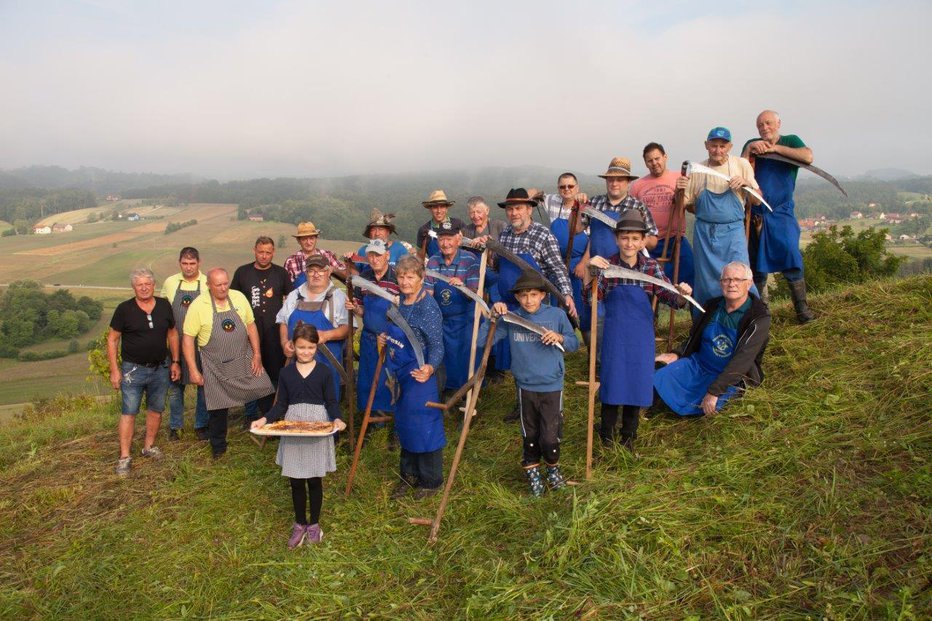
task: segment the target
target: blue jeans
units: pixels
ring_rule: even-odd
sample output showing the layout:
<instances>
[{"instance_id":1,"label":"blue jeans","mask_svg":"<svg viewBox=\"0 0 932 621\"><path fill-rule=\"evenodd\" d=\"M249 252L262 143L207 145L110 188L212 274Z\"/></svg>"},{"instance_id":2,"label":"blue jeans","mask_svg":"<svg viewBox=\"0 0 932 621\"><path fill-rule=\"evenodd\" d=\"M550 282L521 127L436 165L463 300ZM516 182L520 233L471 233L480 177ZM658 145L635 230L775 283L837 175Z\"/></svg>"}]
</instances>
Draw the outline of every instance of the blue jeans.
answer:
<instances>
[{"instance_id":1,"label":"blue jeans","mask_svg":"<svg viewBox=\"0 0 932 621\"><path fill-rule=\"evenodd\" d=\"M153 367L142 366L132 362L122 361L121 366L122 379L121 383L122 415L135 415L139 413L143 394L146 395L147 410L161 414L164 410L166 394L170 381L168 368L163 364Z\"/></svg>"},{"instance_id":2,"label":"blue jeans","mask_svg":"<svg viewBox=\"0 0 932 621\"><path fill-rule=\"evenodd\" d=\"M170 414L169 421L169 428L179 430L183 428L184 424L184 397L185 385L178 382L172 382L168 392ZM204 395L204 388L196 385L196 403L194 429L207 429L209 417Z\"/></svg>"}]
</instances>

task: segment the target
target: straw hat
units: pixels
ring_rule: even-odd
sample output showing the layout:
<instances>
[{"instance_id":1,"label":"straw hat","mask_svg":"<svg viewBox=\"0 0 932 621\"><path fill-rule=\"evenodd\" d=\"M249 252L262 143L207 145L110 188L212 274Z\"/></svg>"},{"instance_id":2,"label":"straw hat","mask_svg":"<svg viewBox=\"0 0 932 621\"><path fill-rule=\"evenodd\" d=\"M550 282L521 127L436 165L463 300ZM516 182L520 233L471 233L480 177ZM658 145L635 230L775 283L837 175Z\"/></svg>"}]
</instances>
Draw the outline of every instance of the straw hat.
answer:
<instances>
[{"instance_id":1,"label":"straw hat","mask_svg":"<svg viewBox=\"0 0 932 621\"><path fill-rule=\"evenodd\" d=\"M395 214L383 214L380 210L373 208L370 214L370 219L364 231L363 236L369 239L370 235L370 229L373 227L381 227L388 228L391 234L396 234L396 228L392 221L395 217Z\"/></svg>"},{"instance_id":2,"label":"straw hat","mask_svg":"<svg viewBox=\"0 0 932 621\"><path fill-rule=\"evenodd\" d=\"M427 200L422 202L422 205L426 208L443 205L451 206L456 202L448 200L446 195L443 190L438 189L431 192Z\"/></svg>"},{"instance_id":3,"label":"straw hat","mask_svg":"<svg viewBox=\"0 0 932 621\"><path fill-rule=\"evenodd\" d=\"M498 205L501 208L505 208L510 205L529 204L527 205L535 206L539 203L535 199L531 198L525 188L512 188L509 192L504 202L499 202Z\"/></svg>"},{"instance_id":4,"label":"straw hat","mask_svg":"<svg viewBox=\"0 0 932 621\"><path fill-rule=\"evenodd\" d=\"M309 222L302 222L297 225L297 233L292 236L299 240L301 237L316 236L320 236L321 230L317 229L313 222L307 221Z\"/></svg>"},{"instance_id":5,"label":"straw hat","mask_svg":"<svg viewBox=\"0 0 932 621\"><path fill-rule=\"evenodd\" d=\"M629 158L619 157L614 157L611 161L607 170L604 174L598 176L602 178L617 177L627 178L630 180L634 180L639 177L631 174L631 166Z\"/></svg>"}]
</instances>

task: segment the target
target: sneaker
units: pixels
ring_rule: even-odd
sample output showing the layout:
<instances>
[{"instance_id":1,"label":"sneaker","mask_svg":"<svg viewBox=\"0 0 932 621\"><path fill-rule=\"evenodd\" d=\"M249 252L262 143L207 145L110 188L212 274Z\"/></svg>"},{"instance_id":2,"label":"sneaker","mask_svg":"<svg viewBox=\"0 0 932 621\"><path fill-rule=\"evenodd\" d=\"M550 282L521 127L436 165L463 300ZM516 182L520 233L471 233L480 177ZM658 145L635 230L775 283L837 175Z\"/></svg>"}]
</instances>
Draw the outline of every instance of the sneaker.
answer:
<instances>
[{"instance_id":1,"label":"sneaker","mask_svg":"<svg viewBox=\"0 0 932 621\"><path fill-rule=\"evenodd\" d=\"M132 460L131 457L126 457L118 460L118 463L115 470L116 474L121 477L125 477L129 475L131 468L131 464Z\"/></svg>"},{"instance_id":2,"label":"sneaker","mask_svg":"<svg viewBox=\"0 0 932 621\"><path fill-rule=\"evenodd\" d=\"M150 458L154 460L160 460L164 455L162 451L156 446L152 446L147 449L142 449L141 454L144 457Z\"/></svg>"},{"instance_id":3,"label":"sneaker","mask_svg":"<svg viewBox=\"0 0 932 621\"><path fill-rule=\"evenodd\" d=\"M178 429L170 429L168 435L168 439L171 441L179 441L181 438L180 433Z\"/></svg>"},{"instance_id":4,"label":"sneaker","mask_svg":"<svg viewBox=\"0 0 932 621\"><path fill-rule=\"evenodd\" d=\"M303 544L307 534L307 526L302 524L294 523L290 537L288 541L288 549L292 551Z\"/></svg>"},{"instance_id":5,"label":"sneaker","mask_svg":"<svg viewBox=\"0 0 932 621\"><path fill-rule=\"evenodd\" d=\"M208 441L209 437L208 428L195 428L195 433L197 440L202 441Z\"/></svg>"},{"instance_id":6,"label":"sneaker","mask_svg":"<svg viewBox=\"0 0 932 621\"><path fill-rule=\"evenodd\" d=\"M324 534L319 524L313 524L306 527L306 541L312 544L321 542Z\"/></svg>"}]
</instances>

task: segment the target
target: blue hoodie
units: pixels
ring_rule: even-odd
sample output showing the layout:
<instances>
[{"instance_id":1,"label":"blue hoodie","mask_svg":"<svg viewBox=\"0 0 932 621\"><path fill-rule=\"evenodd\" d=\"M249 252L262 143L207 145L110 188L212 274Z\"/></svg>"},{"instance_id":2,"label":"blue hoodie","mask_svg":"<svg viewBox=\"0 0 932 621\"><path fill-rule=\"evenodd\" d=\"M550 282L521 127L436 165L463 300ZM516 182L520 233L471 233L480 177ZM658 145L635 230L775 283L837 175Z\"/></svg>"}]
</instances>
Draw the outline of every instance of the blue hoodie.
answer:
<instances>
[{"instance_id":1,"label":"blue hoodie","mask_svg":"<svg viewBox=\"0 0 932 621\"><path fill-rule=\"evenodd\" d=\"M519 388L536 392L562 391L565 373L563 354L557 347L543 344L539 335L517 325L507 323L499 317L495 337L496 343L507 336L509 341L511 354L511 371ZM538 311L532 314L519 307L515 312L519 316L561 334L564 339L563 346L566 352L570 353L578 349L578 340L564 310L542 304ZM480 327L478 339L483 343L489 331L489 320L484 320Z\"/></svg>"}]
</instances>

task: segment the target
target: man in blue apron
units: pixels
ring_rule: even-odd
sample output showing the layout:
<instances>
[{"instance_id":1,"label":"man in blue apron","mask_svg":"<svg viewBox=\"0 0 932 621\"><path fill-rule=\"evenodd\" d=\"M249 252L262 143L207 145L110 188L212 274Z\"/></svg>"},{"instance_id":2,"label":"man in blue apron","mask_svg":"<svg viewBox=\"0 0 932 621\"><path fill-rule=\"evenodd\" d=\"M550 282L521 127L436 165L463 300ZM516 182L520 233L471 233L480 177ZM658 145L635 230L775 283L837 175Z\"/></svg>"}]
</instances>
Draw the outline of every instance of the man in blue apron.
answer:
<instances>
[{"instance_id":1,"label":"man in blue apron","mask_svg":"<svg viewBox=\"0 0 932 621\"><path fill-rule=\"evenodd\" d=\"M537 203L524 188L511 189L504 202L497 203L505 211L509 223L502 232L499 241L502 246L524 260L557 287L563 296L566 304L572 314L576 315L571 283L556 239L548 228L532 220L533 209ZM512 290L522 272L522 268L505 259L497 257L497 290L492 297L493 302L503 301L511 311L519 307ZM499 342L495 350L495 360L498 370L510 370L510 350L506 343ZM517 405L504 420L517 420L520 414Z\"/></svg>"},{"instance_id":2,"label":"man in blue apron","mask_svg":"<svg viewBox=\"0 0 932 621\"><path fill-rule=\"evenodd\" d=\"M441 393L448 390L457 391L469 378L469 355L473 330L475 302L449 284L438 279L427 278L432 281L433 295L439 306L443 317L444 361L444 372L438 375L438 381L443 377L443 384L439 386ZM455 284L462 285L474 291L478 290L480 261L475 254L459 247L461 229L451 222L444 222L438 232L439 253L430 257L426 267L447 277ZM481 352L477 351L476 360L481 358Z\"/></svg>"},{"instance_id":3,"label":"man in blue apron","mask_svg":"<svg viewBox=\"0 0 932 621\"><path fill-rule=\"evenodd\" d=\"M724 296L703 301L705 312L692 326L688 340L679 353L668 353L657 356L656 361L667 365L655 372L653 385L658 396L672 411L681 416L708 415L721 410L727 401L745 388L759 385L764 378L761 362L769 337L771 318L767 306L756 296L750 293L753 281L750 266L739 261L726 264L720 275L720 285Z\"/></svg>"},{"instance_id":4,"label":"man in blue apron","mask_svg":"<svg viewBox=\"0 0 932 621\"><path fill-rule=\"evenodd\" d=\"M749 140L743 148L742 156L750 158L764 197L773 209L772 213L759 206L754 207L749 246L755 285L764 297L768 274L782 271L789 287L799 323L804 324L816 318L807 303L802 257L799 246L800 230L794 211L794 195L798 167L787 163L753 156L774 153L808 164L813 162L813 152L797 135L780 135L781 121L776 112L767 109L757 116L756 123L760 138Z\"/></svg>"},{"instance_id":5,"label":"man in blue apron","mask_svg":"<svg viewBox=\"0 0 932 621\"><path fill-rule=\"evenodd\" d=\"M662 302L677 309L686 304L686 300L661 287L638 280L600 277L597 287L599 299L604 302L605 314L602 348L601 379L599 397L602 404L600 434L603 446L610 447L617 439L616 424L620 407L622 416L621 435L622 446L633 451L639 423L640 409L652 404L655 349L654 322L651 299L654 295ZM592 257L591 264L602 269L616 265L669 282L657 260L642 254L647 231L646 221L638 211L633 210L626 213L616 226L616 242L618 251L608 259L598 256ZM676 287L682 294L689 295L693 291L687 283L681 282Z\"/></svg>"},{"instance_id":6,"label":"man in blue apron","mask_svg":"<svg viewBox=\"0 0 932 621\"><path fill-rule=\"evenodd\" d=\"M722 269L727 263L735 261L749 264L747 241L745 233L745 196L754 206L759 200L741 190L744 185L758 190L753 170L746 159L729 155L732 146L730 130L723 127L715 127L709 133L704 145L710 157L701 164L728 177L728 181L705 173L697 173L677 179L675 188L685 190L685 206L696 215L694 232L695 296L700 302L722 295L719 278ZM698 319L698 309L693 309L693 320ZM757 296L757 290L752 285L752 290Z\"/></svg>"},{"instance_id":7,"label":"man in blue apron","mask_svg":"<svg viewBox=\"0 0 932 621\"><path fill-rule=\"evenodd\" d=\"M221 457L227 450L227 416L230 407L241 406L250 400L260 399L259 409L264 413L271 408L273 392L271 381L262 364L259 336L250 304L243 294L229 288L230 280L228 273L223 268L215 268L207 273L209 294L199 296L189 307L183 330L183 354L190 371L191 383L204 387L205 399L209 414L208 429L209 439L214 459ZM196 361L195 342L200 350L200 364Z\"/></svg>"},{"instance_id":8,"label":"man in blue apron","mask_svg":"<svg viewBox=\"0 0 932 621\"><path fill-rule=\"evenodd\" d=\"M188 307L202 292L207 290L207 282L206 275L199 271L200 262L198 249L192 247L183 247L179 254L179 262L180 272L166 278L163 284L160 297L166 298L171 303L176 327L180 332L183 327ZM183 423L185 386L191 383L189 371L182 357L181 362L182 375L177 381L173 381L169 389L169 440L179 440ZM208 438L208 414L202 387L196 386L196 399L194 429L197 439L205 442Z\"/></svg>"},{"instance_id":9,"label":"man in blue apron","mask_svg":"<svg viewBox=\"0 0 932 621\"><path fill-rule=\"evenodd\" d=\"M312 255L306 259L306 282L294 290L287 296L283 305L276 318L285 355L290 359L294 357L294 349L291 336L299 322L316 326L320 338L316 360L332 370L336 397L340 398L341 375L329 357L320 350L325 346L333 355L334 360L340 363L343 359L343 348L349 332L346 294L332 285L330 280L331 266L326 257L319 255Z\"/></svg>"},{"instance_id":10,"label":"man in blue apron","mask_svg":"<svg viewBox=\"0 0 932 621\"><path fill-rule=\"evenodd\" d=\"M448 210L456 202L448 200L444 190L433 190L427 200L422 202L423 207L430 210L432 218L418 229L416 241L418 256L423 259L439 253L439 248L436 237L430 235L431 230L436 234L443 223L449 222L458 226L461 230L466 226L460 219L448 217Z\"/></svg>"}]
</instances>

